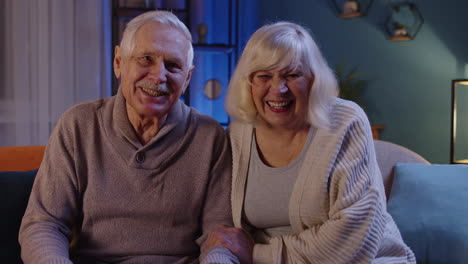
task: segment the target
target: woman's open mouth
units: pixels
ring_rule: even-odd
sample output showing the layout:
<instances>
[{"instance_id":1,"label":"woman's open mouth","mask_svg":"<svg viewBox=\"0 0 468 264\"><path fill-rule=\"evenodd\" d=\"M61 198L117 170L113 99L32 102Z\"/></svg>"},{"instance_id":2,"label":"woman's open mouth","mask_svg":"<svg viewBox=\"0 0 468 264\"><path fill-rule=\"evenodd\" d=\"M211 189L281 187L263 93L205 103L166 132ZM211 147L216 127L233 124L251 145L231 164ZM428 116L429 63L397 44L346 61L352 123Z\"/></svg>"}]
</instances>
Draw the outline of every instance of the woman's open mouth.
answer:
<instances>
[{"instance_id":1,"label":"woman's open mouth","mask_svg":"<svg viewBox=\"0 0 468 264\"><path fill-rule=\"evenodd\" d=\"M291 105L292 105L293 101L294 100L287 100L285 101L268 101L266 102L272 111L277 112L282 112L288 110Z\"/></svg>"}]
</instances>

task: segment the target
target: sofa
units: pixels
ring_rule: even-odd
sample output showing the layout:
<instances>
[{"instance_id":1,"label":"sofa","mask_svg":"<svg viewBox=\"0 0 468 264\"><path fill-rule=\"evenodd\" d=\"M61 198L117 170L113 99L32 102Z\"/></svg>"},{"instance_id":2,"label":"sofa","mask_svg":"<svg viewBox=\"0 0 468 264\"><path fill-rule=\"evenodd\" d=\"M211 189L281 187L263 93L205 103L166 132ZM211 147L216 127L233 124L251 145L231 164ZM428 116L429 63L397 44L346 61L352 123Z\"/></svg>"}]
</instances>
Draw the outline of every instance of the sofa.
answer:
<instances>
[{"instance_id":1,"label":"sofa","mask_svg":"<svg viewBox=\"0 0 468 264\"><path fill-rule=\"evenodd\" d=\"M396 222L405 241L413 250L419 263L468 263L468 166L458 165L441 165L431 164L417 153L396 144L379 140L374 140L377 160L382 175L388 201L388 210ZM0 191L2 218L0 241L0 263L22 263L20 257L20 249L17 239L20 222L25 210L30 192L36 173L44 154L45 146L28 146L24 147L0 147Z\"/></svg>"},{"instance_id":2,"label":"sofa","mask_svg":"<svg viewBox=\"0 0 468 264\"><path fill-rule=\"evenodd\" d=\"M0 228L0 263L13 264L18 263L22 263L20 257L20 247L17 241L18 233L22 217L24 213L35 176L38 169L43 158L45 146L18 146L16 147L0 147L0 210L2 217Z\"/></svg>"}]
</instances>

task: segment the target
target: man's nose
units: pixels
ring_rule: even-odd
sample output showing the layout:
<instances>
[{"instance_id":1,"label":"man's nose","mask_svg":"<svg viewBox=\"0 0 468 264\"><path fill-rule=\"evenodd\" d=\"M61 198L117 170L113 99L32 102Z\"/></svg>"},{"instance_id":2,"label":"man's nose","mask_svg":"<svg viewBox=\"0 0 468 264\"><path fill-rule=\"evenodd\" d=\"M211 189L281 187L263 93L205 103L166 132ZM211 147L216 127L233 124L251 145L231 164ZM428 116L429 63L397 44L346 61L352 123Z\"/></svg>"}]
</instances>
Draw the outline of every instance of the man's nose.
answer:
<instances>
[{"instance_id":1,"label":"man's nose","mask_svg":"<svg viewBox=\"0 0 468 264\"><path fill-rule=\"evenodd\" d=\"M149 77L158 83L163 83L167 81L167 76L166 78L167 70L163 62L158 62L156 63L155 63L150 67L148 75L149 75Z\"/></svg>"}]
</instances>

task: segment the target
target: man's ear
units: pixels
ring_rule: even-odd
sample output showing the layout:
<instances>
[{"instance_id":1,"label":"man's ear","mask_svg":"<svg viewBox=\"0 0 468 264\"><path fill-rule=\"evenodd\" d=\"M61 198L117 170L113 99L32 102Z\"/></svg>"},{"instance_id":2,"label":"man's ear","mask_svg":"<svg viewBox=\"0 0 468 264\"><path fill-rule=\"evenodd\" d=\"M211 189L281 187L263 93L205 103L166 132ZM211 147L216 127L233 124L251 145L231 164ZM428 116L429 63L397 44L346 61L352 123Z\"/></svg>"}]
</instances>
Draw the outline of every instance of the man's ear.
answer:
<instances>
[{"instance_id":1,"label":"man's ear","mask_svg":"<svg viewBox=\"0 0 468 264\"><path fill-rule=\"evenodd\" d=\"M182 94L185 93L186 90L189 85L193 71L195 68L196 67L192 65L189 70L187 76L187 77L185 81L183 90Z\"/></svg>"},{"instance_id":2,"label":"man's ear","mask_svg":"<svg viewBox=\"0 0 468 264\"><path fill-rule=\"evenodd\" d=\"M114 73L117 79L119 79L121 75L122 61L121 50L119 46L115 46L114 54L114 58L113 63Z\"/></svg>"}]
</instances>

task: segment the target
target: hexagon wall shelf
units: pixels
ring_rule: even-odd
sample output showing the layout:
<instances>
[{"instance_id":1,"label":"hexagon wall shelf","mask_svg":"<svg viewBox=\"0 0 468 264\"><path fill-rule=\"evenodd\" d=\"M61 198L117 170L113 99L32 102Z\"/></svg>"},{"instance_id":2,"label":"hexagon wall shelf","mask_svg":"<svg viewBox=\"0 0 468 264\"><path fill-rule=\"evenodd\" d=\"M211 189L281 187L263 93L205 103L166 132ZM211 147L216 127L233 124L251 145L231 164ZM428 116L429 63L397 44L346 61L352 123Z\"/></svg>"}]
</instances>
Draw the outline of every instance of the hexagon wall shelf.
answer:
<instances>
[{"instance_id":1,"label":"hexagon wall shelf","mask_svg":"<svg viewBox=\"0 0 468 264\"><path fill-rule=\"evenodd\" d=\"M399 2L401 3L392 4L389 9L389 13L386 19L385 24L385 29L389 40L396 41L402 41L413 40L416 36L420 29L424 21L421 13L417 7L414 3L406 2Z\"/></svg>"}]
</instances>

